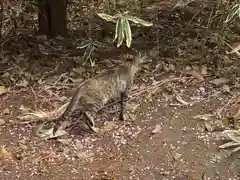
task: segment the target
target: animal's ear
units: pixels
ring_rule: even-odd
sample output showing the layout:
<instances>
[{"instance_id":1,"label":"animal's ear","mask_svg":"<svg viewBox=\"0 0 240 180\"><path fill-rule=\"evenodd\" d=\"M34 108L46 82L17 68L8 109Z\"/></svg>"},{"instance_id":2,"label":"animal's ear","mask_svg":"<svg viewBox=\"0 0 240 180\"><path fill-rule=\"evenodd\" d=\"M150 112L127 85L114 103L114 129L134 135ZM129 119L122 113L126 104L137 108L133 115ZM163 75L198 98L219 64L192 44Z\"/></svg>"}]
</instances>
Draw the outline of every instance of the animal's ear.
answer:
<instances>
[{"instance_id":1,"label":"animal's ear","mask_svg":"<svg viewBox=\"0 0 240 180\"><path fill-rule=\"evenodd\" d=\"M122 59L125 61L130 62L128 61L133 61L134 57L134 55L130 53L126 53L122 55Z\"/></svg>"},{"instance_id":2,"label":"animal's ear","mask_svg":"<svg viewBox=\"0 0 240 180\"><path fill-rule=\"evenodd\" d=\"M143 63L147 60L148 56L147 57L146 52L138 52L138 53L135 58L136 58L136 59L139 63Z\"/></svg>"}]
</instances>

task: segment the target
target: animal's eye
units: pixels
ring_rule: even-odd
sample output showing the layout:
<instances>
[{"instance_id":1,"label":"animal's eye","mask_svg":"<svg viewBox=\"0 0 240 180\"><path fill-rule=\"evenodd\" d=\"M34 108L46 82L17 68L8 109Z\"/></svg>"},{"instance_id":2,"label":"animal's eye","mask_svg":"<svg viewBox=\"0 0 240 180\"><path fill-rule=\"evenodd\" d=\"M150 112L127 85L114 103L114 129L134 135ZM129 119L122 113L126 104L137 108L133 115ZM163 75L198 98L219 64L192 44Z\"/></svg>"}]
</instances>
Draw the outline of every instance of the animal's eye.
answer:
<instances>
[{"instance_id":1,"label":"animal's eye","mask_svg":"<svg viewBox=\"0 0 240 180\"><path fill-rule=\"evenodd\" d=\"M128 59L127 57L126 62L133 62L133 59L129 58Z\"/></svg>"}]
</instances>

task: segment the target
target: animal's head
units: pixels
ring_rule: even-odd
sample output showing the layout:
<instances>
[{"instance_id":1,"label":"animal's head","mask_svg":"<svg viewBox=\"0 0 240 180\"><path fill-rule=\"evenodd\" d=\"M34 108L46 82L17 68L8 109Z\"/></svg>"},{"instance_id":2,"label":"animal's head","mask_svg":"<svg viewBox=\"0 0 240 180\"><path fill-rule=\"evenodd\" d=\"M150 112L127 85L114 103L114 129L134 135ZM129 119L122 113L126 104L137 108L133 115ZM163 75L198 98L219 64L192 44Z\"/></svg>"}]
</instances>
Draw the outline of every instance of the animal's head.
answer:
<instances>
[{"instance_id":1,"label":"animal's head","mask_svg":"<svg viewBox=\"0 0 240 180\"><path fill-rule=\"evenodd\" d=\"M139 71L141 66L140 65L145 62L145 61L147 57L145 54L145 56L140 53L135 53L137 54L132 55L134 54L128 54L125 56L126 64L128 67L130 74L133 76Z\"/></svg>"},{"instance_id":2,"label":"animal's head","mask_svg":"<svg viewBox=\"0 0 240 180\"><path fill-rule=\"evenodd\" d=\"M144 63L147 58L147 56L142 54L139 52L138 53L132 54L125 54L125 57L126 63L130 65L131 66L139 67L142 63Z\"/></svg>"},{"instance_id":3,"label":"animal's head","mask_svg":"<svg viewBox=\"0 0 240 180\"><path fill-rule=\"evenodd\" d=\"M147 59L147 55L145 54L141 54L140 52L134 57L133 62L136 66L138 66L144 63Z\"/></svg>"}]
</instances>

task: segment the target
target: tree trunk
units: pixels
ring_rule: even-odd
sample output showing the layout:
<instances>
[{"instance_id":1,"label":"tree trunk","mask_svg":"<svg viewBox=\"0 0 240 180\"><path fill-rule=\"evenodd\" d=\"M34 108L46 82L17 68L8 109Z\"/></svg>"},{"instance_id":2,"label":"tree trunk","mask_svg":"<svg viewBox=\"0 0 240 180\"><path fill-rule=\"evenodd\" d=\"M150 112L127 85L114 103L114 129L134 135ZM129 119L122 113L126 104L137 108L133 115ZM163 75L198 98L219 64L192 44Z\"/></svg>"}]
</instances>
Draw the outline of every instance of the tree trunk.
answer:
<instances>
[{"instance_id":1,"label":"tree trunk","mask_svg":"<svg viewBox=\"0 0 240 180\"><path fill-rule=\"evenodd\" d=\"M39 33L42 34L44 34L53 37L60 35L61 36L67 36L67 20L66 16L67 0L39 0Z\"/></svg>"}]
</instances>

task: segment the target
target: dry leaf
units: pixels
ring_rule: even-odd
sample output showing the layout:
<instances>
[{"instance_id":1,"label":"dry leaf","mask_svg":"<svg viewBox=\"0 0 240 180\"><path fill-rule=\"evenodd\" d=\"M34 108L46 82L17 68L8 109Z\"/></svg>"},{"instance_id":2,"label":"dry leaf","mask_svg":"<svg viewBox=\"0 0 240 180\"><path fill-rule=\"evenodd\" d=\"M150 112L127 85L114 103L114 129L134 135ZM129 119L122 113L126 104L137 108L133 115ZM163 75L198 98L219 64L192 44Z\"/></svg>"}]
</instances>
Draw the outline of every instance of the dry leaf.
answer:
<instances>
[{"instance_id":1,"label":"dry leaf","mask_svg":"<svg viewBox=\"0 0 240 180\"><path fill-rule=\"evenodd\" d=\"M0 86L0 95L5 94L8 90L5 86Z\"/></svg>"},{"instance_id":2,"label":"dry leaf","mask_svg":"<svg viewBox=\"0 0 240 180\"><path fill-rule=\"evenodd\" d=\"M200 71L201 71L201 75L206 76L207 74L207 67L203 65L202 64Z\"/></svg>"},{"instance_id":3,"label":"dry leaf","mask_svg":"<svg viewBox=\"0 0 240 180\"><path fill-rule=\"evenodd\" d=\"M5 149L7 148L1 147L0 148L0 166L3 164L4 160L10 156L11 154Z\"/></svg>"},{"instance_id":4,"label":"dry leaf","mask_svg":"<svg viewBox=\"0 0 240 180\"><path fill-rule=\"evenodd\" d=\"M169 70L171 71L175 71L175 66L173 64L169 64Z\"/></svg>"},{"instance_id":5,"label":"dry leaf","mask_svg":"<svg viewBox=\"0 0 240 180\"><path fill-rule=\"evenodd\" d=\"M163 70L163 63L160 63L156 65L156 69L155 67L157 73L161 73Z\"/></svg>"},{"instance_id":6,"label":"dry leaf","mask_svg":"<svg viewBox=\"0 0 240 180\"><path fill-rule=\"evenodd\" d=\"M182 104L186 106L190 104L191 103L189 103L182 99L182 97L177 94L176 95L176 100Z\"/></svg>"},{"instance_id":7,"label":"dry leaf","mask_svg":"<svg viewBox=\"0 0 240 180\"><path fill-rule=\"evenodd\" d=\"M5 120L0 118L0 126L5 124Z\"/></svg>"},{"instance_id":8,"label":"dry leaf","mask_svg":"<svg viewBox=\"0 0 240 180\"><path fill-rule=\"evenodd\" d=\"M21 82L16 84L17 87L27 87L29 83L27 82L29 81L23 80Z\"/></svg>"},{"instance_id":9,"label":"dry leaf","mask_svg":"<svg viewBox=\"0 0 240 180\"><path fill-rule=\"evenodd\" d=\"M223 89L224 92L231 93L230 88L228 85L223 85L222 89Z\"/></svg>"},{"instance_id":10,"label":"dry leaf","mask_svg":"<svg viewBox=\"0 0 240 180\"><path fill-rule=\"evenodd\" d=\"M67 131L60 129L58 130L57 130L54 136L52 135L48 138L54 138L62 136L68 133L67 132ZM53 129L52 128L52 130L53 130Z\"/></svg>"},{"instance_id":11,"label":"dry leaf","mask_svg":"<svg viewBox=\"0 0 240 180\"><path fill-rule=\"evenodd\" d=\"M177 160L182 157L182 154L178 153L175 153L174 155L174 159Z\"/></svg>"},{"instance_id":12,"label":"dry leaf","mask_svg":"<svg viewBox=\"0 0 240 180\"><path fill-rule=\"evenodd\" d=\"M5 149L7 148L1 147L0 148L0 160L4 159L5 157L9 155L9 152Z\"/></svg>"},{"instance_id":13,"label":"dry leaf","mask_svg":"<svg viewBox=\"0 0 240 180\"><path fill-rule=\"evenodd\" d=\"M161 131L161 127L158 123L155 128L152 132L152 134L155 134L160 132Z\"/></svg>"},{"instance_id":14,"label":"dry leaf","mask_svg":"<svg viewBox=\"0 0 240 180\"><path fill-rule=\"evenodd\" d=\"M117 125L113 122L108 122L108 123L99 129L99 133L102 134L103 134L110 131L116 127Z\"/></svg>"},{"instance_id":15,"label":"dry leaf","mask_svg":"<svg viewBox=\"0 0 240 180\"><path fill-rule=\"evenodd\" d=\"M230 82L230 79L225 78L221 77L223 78L218 78L211 81L209 82L211 83L218 86L219 85L226 84Z\"/></svg>"},{"instance_id":16,"label":"dry leaf","mask_svg":"<svg viewBox=\"0 0 240 180\"><path fill-rule=\"evenodd\" d=\"M77 67L79 68L74 68L73 71L74 72L78 74L81 74L85 72L87 70L83 67Z\"/></svg>"},{"instance_id":17,"label":"dry leaf","mask_svg":"<svg viewBox=\"0 0 240 180\"><path fill-rule=\"evenodd\" d=\"M78 158L82 159L86 159L91 157L95 155L94 154L93 152L85 152L79 151L81 152L77 152L76 154Z\"/></svg>"},{"instance_id":18,"label":"dry leaf","mask_svg":"<svg viewBox=\"0 0 240 180\"><path fill-rule=\"evenodd\" d=\"M129 114L129 121L135 121L137 118L136 114Z\"/></svg>"},{"instance_id":19,"label":"dry leaf","mask_svg":"<svg viewBox=\"0 0 240 180\"><path fill-rule=\"evenodd\" d=\"M238 42L236 43L235 43L231 46L232 50L233 51L228 52L230 51L226 51L227 55L228 54L236 53L240 58L240 51L239 53L240 49L240 43Z\"/></svg>"},{"instance_id":20,"label":"dry leaf","mask_svg":"<svg viewBox=\"0 0 240 180\"><path fill-rule=\"evenodd\" d=\"M131 102L133 103L127 103L126 108L130 110L136 110L139 106L140 105L135 103Z\"/></svg>"},{"instance_id":21,"label":"dry leaf","mask_svg":"<svg viewBox=\"0 0 240 180\"><path fill-rule=\"evenodd\" d=\"M216 116L212 114L206 114L202 115L198 115L193 118L197 119L206 120L204 121L208 120L212 120L216 119Z\"/></svg>"},{"instance_id":22,"label":"dry leaf","mask_svg":"<svg viewBox=\"0 0 240 180\"><path fill-rule=\"evenodd\" d=\"M192 70L191 73L193 77L200 81L204 81L204 78L201 74L194 70Z\"/></svg>"},{"instance_id":23,"label":"dry leaf","mask_svg":"<svg viewBox=\"0 0 240 180\"><path fill-rule=\"evenodd\" d=\"M40 137L44 137L48 136L52 134L52 129L54 128L50 127L49 128L49 124L43 123L40 125L39 126L36 132L36 135Z\"/></svg>"}]
</instances>

